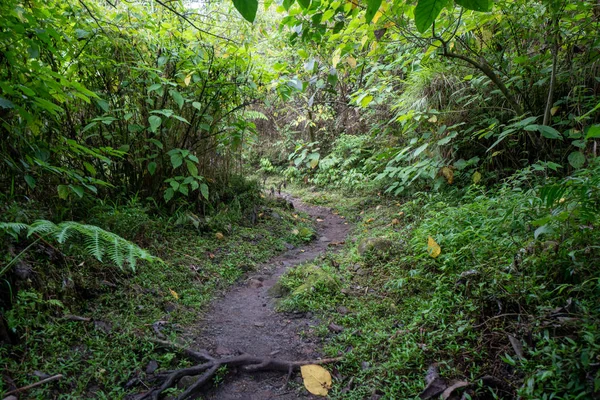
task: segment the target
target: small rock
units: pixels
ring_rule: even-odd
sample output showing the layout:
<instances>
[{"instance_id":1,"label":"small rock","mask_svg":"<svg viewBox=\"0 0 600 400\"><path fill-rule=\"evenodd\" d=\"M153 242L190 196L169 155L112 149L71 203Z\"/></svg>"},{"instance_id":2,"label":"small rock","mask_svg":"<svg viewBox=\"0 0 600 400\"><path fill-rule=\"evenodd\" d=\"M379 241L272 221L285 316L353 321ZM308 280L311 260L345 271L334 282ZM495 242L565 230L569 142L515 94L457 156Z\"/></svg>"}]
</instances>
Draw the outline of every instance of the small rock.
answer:
<instances>
[{"instance_id":1,"label":"small rock","mask_svg":"<svg viewBox=\"0 0 600 400\"><path fill-rule=\"evenodd\" d=\"M157 361L153 360L152 360L147 364L146 369L146 374L152 374L158 369L158 365Z\"/></svg>"},{"instance_id":2,"label":"small rock","mask_svg":"<svg viewBox=\"0 0 600 400\"><path fill-rule=\"evenodd\" d=\"M18 400L16 396L12 395L9 396L4 398L3 400Z\"/></svg>"},{"instance_id":3,"label":"small rock","mask_svg":"<svg viewBox=\"0 0 600 400\"><path fill-rule=\"evenodd\" d=\"M97 321L94 321L94 326L96 330L102 331L107 334L109 334L110 333L112 329L112 325L108 322L103 321L99 320L95 320Z\"/></svg>"},{"instance_id":4,"label":"small rock","mask_svg":"<svg viewBox=\"0 0 600 400\"><path fill-rule=\"evenodd\" d=\"M354 271L358 271L361 267L361 265L357 263L355 264L354 264L352 268L353 268Z\"/></svg>"},{"instance_id":5,"label":"small rock","mask_svg":"<svg viewBox=\"0 0 600 400\"><path fill-rule=\"evenodd\" d=\"M289 243L284 243L284 247L288 250L292 250L295 249L295 246Z\"/></svg>"},{"instance_id":6,"label":"small rock","mask_svg":"<svg viewBox=\"0 0 600 400\"><path fill-rule=\"evenodd\" d=\"M272 286L268 291L269 295L275 298L280 298L285 296L289 291L279 282L278 282Z\"/></svg>"},{"instance_id":7,"label":"small rock","mask_svg":"<svg viewBox=\"0 0 600 400\"><path fill-rule=\"evenodd\" d=\"M176 310L176 305L175 304L171 302L167 302L164 306L164 308L165 312L170 313Z\"/></svg>"},{"instance_id":8,"label":"small rock","mask_svg":"<svg viewBox=\"0 0 600 400\"><path fill-rule=\"evenodd\" d=\"M261 322L256 322L255 321L254 326L259 327L264 327L265 325L265 323Z\"/></svg>"},{"instance_id":9,"label":"small rock","mask_svg":"<svg viewBox=\"0 0 600 400\"><path fill-rule=\"evenodd\" d=\"M318 240L321 242L331 242L331 240L325 236L322 237Z\"/></svg>"},{"instance_id":10,"label":"small rock","mask_svg":"<svg viewBox=\"0 0 600 400\"><path fill-rule=\"evenodd\" d=\"M195 375L197 376L185 376L180 379L177 384L177 388L181 389L185 389L189 387L195 383L199 379L199 375Z\"/></svg>"},{"instance_id":11,"label":"small rock","mask_svg":"<svg viewBox=\"0 0 600 400\"><path fill-rule=\"evenodd\" d=\"M248 282L248 286L252 288L259 288L263 286L262 282L257 279L250 279Z\"/></svg>"},{"instance_id":12,"label":"small rock","mask_svg":"<svg viewBox=\"0 0 600 400\"><path fill-rule=\"evenodd\" d=\"M343 331L344 329L345 328L341 326L333 323L330 323L328 327L329 330L335 333L339 333Z\"/></svg>"},{"instance_id":13,"label":"small rock","mask_svg":"<svg viewBox=\"0 0 600 400\"><path fill-rule=\"evenodd\" d=\"M363 370L368 370L370 368L370 364L369 362L363 361L361 364L362 371Z\"/></svg>"},{"instance_id":14,"label":"small rock","mask_svg":"<svg viewBox=\"0 0 600 400\"><path fill-rule=\"evenodd\" d=\"M392 250L393 242L386 238L365 238L360 241L357 248L359 255L363 256L370 253L378 257L384 256Z\"/></svg>"},{"instance_id":15,"label":"small rock","mask_svg":"<svg viewBox=\"0 0 600 400\"><path fill-rule=\"evenodd\" d=\"M274 219L278 220L282 220L282 218L280 214L274 211L271 213L271 217Z\"/></svg>"},{"instance_id":16,"label":"small rock","mask_svg":"<svg viewBox=\"0 0 600 400\"><path fill-rule=\"evenodd\" d=\"M349 313L349 311L346 307L342 306L341 306L337 308L338 313L342 315L345 315Z\"/></svg>"}]
</instances>

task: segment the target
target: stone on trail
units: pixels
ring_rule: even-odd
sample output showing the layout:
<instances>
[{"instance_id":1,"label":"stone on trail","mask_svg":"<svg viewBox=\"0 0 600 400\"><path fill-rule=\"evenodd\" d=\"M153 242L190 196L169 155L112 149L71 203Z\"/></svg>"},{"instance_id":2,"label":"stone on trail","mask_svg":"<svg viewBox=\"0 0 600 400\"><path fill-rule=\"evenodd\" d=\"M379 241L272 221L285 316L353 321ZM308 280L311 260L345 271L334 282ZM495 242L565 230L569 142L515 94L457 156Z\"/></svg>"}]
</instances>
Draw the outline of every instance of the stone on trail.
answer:
<instances>
[{"instance_id":1,"label":"stone on trail","mask_svg":"<svg viewBox=\"0 0 600 400\"><path fill-rule=\"evenodd\" d=\"M361 240L358 245L357 250L360 256L364 256L369 253L375 256L380 257L387 255L393 247L393 242L386 238L377 237L373 238L366 238Z\"/></svg>"}]
</instances>

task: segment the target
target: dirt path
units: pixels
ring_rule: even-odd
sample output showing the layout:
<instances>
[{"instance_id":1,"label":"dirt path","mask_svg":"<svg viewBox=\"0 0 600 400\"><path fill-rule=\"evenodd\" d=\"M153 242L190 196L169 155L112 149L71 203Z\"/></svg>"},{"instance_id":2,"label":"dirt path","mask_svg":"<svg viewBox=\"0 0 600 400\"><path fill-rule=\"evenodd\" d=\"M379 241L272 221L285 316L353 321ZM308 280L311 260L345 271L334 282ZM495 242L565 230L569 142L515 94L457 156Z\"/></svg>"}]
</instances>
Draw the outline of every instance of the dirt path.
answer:
<instances>
[{"instance_id":1,"label":"dirt path","mask_svg":"<svg viewBox=\"0 0 600 400\"><path fill-rule=\"evenodd\" d=\"M313 218L317 227L317 239L306 246L292 249L273 259L245 280L226 293L222 298L215 300L203 323L204 328L195 341L199 347L207 349L213 354L219 357L244 353L290 360L305 360L319 357L319 344L300 336L300 332L309 330L315 323L305 315L282 314L275 311L275 300L268 292L282 274L289 268L311 260L326 252L332 243L344 241L351 227L342 218L332 213L330 209L322 207L305 205L298 200L287 196L283 196L288 200L293 202L295 209L305 212ZM206 395L207 399L231 400L236 399L253 400L310 398L299 391L284 387L285 373L261 373L252 375L244 374L231 374L225 378L224 383Z\"/></svg>"}]
</instances>

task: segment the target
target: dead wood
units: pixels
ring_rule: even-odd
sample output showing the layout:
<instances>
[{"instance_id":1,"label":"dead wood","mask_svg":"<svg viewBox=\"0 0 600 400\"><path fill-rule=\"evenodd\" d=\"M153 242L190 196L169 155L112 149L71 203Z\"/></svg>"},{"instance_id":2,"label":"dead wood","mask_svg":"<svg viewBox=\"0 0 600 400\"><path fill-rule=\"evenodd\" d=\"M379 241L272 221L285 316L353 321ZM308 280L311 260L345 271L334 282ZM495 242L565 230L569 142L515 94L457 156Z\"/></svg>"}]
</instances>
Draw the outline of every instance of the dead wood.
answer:
<instances>
[{"instance_id":1,"label":"dead wood","mask_svg":"<svg viewBox=\"0 0 600 400\"><path fill-rule=\"evenodd\" d=\"M51 376L38 382L4 393L5 396L20 393L24 391L28 390L46 383L54 381L63 378L63 374L56 374L58 375Z\"/></svg>"},{"instance_id":2,"label":"dead wood","mask_svg":"<svg viewBox=\"0 0 600 400\"><path fill-rule=\"evenodd\" d=\"M199 376L197 381L185 390L177 399L180 400L189 399L200 391L211 379L221 367L238 367L240 371L249 373L265 371L279 371L288 373L288 377L293 371L299 370L302 365L319 364L326 364L340 361L342 357L316 360L292 361L280 360L269 357L260 357L247 354L219 359L212 357L205 351L195 351L171 342L153 339L152 342L177 350L194 360L202 363L191 367L166 372L156 375L156 380L163 381L161 385L141 395L137 400L149 399L158 400L164 391L176 385L179 380L186 376Z\"/></svg>"}]
</instances>

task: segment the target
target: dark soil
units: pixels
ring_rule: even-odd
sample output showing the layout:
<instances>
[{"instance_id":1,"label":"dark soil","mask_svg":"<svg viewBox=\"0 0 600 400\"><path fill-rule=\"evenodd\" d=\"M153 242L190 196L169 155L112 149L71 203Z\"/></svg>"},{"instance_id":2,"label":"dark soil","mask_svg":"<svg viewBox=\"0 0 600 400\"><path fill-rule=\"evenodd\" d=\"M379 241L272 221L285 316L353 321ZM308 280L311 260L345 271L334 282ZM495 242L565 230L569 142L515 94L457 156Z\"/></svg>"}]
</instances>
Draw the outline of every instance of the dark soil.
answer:
<instances>
[{"instance_id":1,"label":"dark soil","mask_svg":"<svg viewBox=\"0 0 600 400\"><path fill-rule=\"evenodd\" d=\"M316 221L317 231L317 238L308 245L290 250L268 262L214 302L204 320L199 334L195 341L198 347L206 349L216 357L224 357L245 353L258 356L270 356L274 358L295 361L317 359L320 355L320 345L309 333L317 323L309 315L301 314L279 313L275 311L277 293L270 289L277 283L279 277L288 269L316 258L329 250L335 251L338 243L344 241L349 231L350 227L342 217L333 214L330 209L316 206L309 206L289 196L283 196L294 204L295 209L307 213ZM286 375L279 372L247 374L230 371L217 388L210 389L205 398L227 400L239 399L250 400L311 398L308 392L302 388L286 386Z\"/></svg>"}]
</instances>

